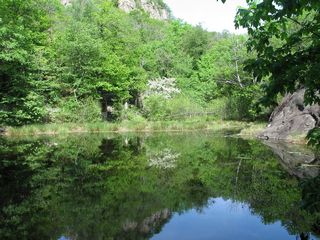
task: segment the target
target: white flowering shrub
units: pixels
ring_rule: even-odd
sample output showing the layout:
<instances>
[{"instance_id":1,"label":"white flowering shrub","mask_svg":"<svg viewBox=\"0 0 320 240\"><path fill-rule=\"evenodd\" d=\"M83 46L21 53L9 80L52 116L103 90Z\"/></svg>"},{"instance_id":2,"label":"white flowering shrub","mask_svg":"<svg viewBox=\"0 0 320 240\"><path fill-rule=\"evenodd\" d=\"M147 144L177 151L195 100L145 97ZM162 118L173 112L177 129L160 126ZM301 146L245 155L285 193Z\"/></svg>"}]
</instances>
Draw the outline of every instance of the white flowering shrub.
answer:
<instances>
[{"instance_id":1,"label":"white flowering shrub","mask_svg":"<svg viewBox=\"0 0 320 240\"><path fill-rule=\"evenodd\" d=\"M154 95L159 95L167 99L171 98L175 95L180 93L180 91L176 85L176 79L174 78L156 78L158 79L149 80L148 84L148 88L145 94L146 97Z\"/></svg>"}]
</instances>

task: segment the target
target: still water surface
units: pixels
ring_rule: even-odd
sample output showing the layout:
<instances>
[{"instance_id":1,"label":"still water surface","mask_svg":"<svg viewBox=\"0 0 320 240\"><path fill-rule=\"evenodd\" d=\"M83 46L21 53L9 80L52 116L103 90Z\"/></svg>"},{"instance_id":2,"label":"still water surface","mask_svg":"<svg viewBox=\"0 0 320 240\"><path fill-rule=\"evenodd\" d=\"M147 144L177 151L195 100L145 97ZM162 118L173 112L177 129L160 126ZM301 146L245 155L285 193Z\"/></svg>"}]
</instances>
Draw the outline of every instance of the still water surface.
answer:
<instances>
[{"instance_id":1,"label":"still water surface","mask_svg":"<svg viewBox=\"0 0 320 240\"><path fill-rule=\"evenodd\" d=\"M90 239L185 239L223 239L227 240L236 239L252 240L257 239L317 239L320 232L320 197L318 168L302 167L300 162L309 161L312 153L284 144L263 143L255 140L246 140L230 137L215 133L187 133L189 134L109 135L73 135L32 139L0 139L0 239L59 239L63 240Z\"/></svg>"}]
</instances>

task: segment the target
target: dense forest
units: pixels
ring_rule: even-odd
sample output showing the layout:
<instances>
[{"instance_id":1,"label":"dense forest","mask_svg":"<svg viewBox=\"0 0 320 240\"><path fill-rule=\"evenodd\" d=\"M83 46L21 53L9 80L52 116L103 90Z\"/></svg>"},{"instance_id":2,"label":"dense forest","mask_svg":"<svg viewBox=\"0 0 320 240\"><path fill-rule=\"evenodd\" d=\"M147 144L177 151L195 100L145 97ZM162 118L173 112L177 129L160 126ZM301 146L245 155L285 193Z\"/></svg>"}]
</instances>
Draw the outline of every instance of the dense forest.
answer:
<instances>
[{"instance_id":1,"label":"dense forest","mask_svg":"<svg viewBox=\"0 0 320 240\"><path fill-rule=\"evenodd\" d=\"M248 31L248 35L237 35L226 32L219 33L207 31L200 26L193 26L172 17L166 20L153 19L149 13L139 8L128 13L118 8L119 1L97 0L74 0L65 5L60 0L1 0L0 9L0 125L15 126L37 123L94 122L105 120L112 121L128 119L143 120L169 120L178 115L190 113L213 113L213 117L219 119L244 120L266 120L283 95L305 86L307 103L319 103L319 45L320 26L319 2L315 0L294 1L278 0L275 6L272 1L256 1L248 0L248 9L239 9L235 22L237 26L245 27ZM162 1L152 1L160 8L169 9Z\"/></svg>"},{"instance_id":2,"label":"dense forest","mask_svg":"<svg viewBox=\"0 0 320 240\"><path fill-rule=\"evenodd\" d=\"M0 120L3 124L14 125L48 122L82 122L101 121L101 111L108 120L114 120L126 117L144 117L154 120L168 119L173 115L185 112L201 112L208 109L222 118L241 119L252 119L257 117L253 104L261 95L260 86L252 75L243 71L243 62L256 53L247 53L245 46L246 36L240 36L227 33L216 33L208 32L199 26L194 27L179 20L162 21L153 19L145 12L137 9L128 14L117 8L116 4L110 1L91 1L77 0L66 6L57 1L4 1L1 7L2 24L1 29L1 63L1 105ZM130 106L126 113L125 102Z\"/></svg>"}]
</instances>

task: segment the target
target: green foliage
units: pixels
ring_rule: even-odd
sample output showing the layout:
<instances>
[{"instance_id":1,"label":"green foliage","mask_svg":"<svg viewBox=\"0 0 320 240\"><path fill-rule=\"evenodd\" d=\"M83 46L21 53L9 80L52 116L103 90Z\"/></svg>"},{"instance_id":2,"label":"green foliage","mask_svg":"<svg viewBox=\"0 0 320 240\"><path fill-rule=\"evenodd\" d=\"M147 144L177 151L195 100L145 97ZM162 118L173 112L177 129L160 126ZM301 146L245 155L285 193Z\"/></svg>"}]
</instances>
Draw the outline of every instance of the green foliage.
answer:
<instances>
[{"instance_id":1,"label":"green foliage","mask_svg":"<svg viewBox=\"0 0 320 240\"><path fill-rule=\"evenodd\" d=\"M182 119L197 115L205 115L205 112L201 106L193 101L192 101L187 97L180 95L173 98L167 99L159 95L150 95L145 101L143 111L145 117L150 120L171 120Z\"/></svg>"},{"instance_id":2,"label":"green foliage","mask_svg":"<svg viewBox=\"0 0 320 240\"><path fill-rule=\"evenodd\" d=\"M144 106L143 111L146 118L152 120L162 120L166 118L167 114L167 104L168 106L167 100L163 96L157 95L151 95L153 96L149 96L144 102Z\"/></svg>"},{"instance_id":3,"label":"green foliage","mask_svg":"<svg viewBox=\"0 0 320 240\"><path fill-rule=\"evenodd\" d=\"M206 104L206 108L208 111L209 112L213 113L213 117L214 119L225 120L229 118L227 108L228 98L224 97L220 97L222 98L217 98L213 100Z\"/></svg>"},{"instance_id":4,"label":"green foliage","mask_svg":"<svg viewBox=\"0 0 320 240\"><path fill-rule=\"evenodd\" d=\"M136 67L132 61L136 61L136 53L129 47L134 44L132 32L125 30L130 28L126 15L115 8L107 1L96 6L100 9L99 13L95 11L89 15L88 19L80 16L80 19L74 17L68 22L63 22L60 24L67 24L66 29L57 35L56 41L57 63L62 73L62 81L67 86L65 94L74 94L78 97L97 96L101 91L113 93L117 101L122 101L129 97L129 89L137 71ZM77 6L72 5L70 11ZM119 37L122 33L125 36ZM139 83L135 86L139 87Z\"/></svg>"},{"instance_id":5,"label":"green foliage","mask_svg":"<svg viewBox=\"0 0 320 240\"><path fill-rule=\"evenodd\" d=\"M203 110L201 106L190 99L184 96L180 96L182 95L175 97L176 98L169 99L167 113L168 111L169 118L170 116L173 118L185 115L188 116L188 113L192 113L191 114L195 113L199 113L203 112Z\"/></svg>"},{"instance_id":6,"label":"green foliage","mask_svg":"<svg viewBox=\"0 0 320 240\"><path fill-rule=\"evenodd\" d=\"M96 100L91 97L81 100L77 100L74 98L69 98L59 102L55 109L51 109L50 120L59 123L70 122L85 123L98 122L102 120L100 104Z\"/></svg>"},{"instance_id":7,"label":"green foliage","mask_svg":"<svg viewBox=\"0 0 320 240\"><path fill-rule=\"evenodd\" d=\"M301 88L306 88L304 99L306 104L311 104L320 103L320 82L319 78L320 70L320 40L319 42L320 34L320 2L316 0L304 0L300 1L274 0L265 1L247 0L248 8L239 8L235 22L237 27L242 27L247 28L249 37L247 43L248 51L256 51L257 56L248 60L246 64L246 70L251 72L256 77L258 81L264 81L264 96L261 101L265 106L276 105L277 95L282 94L291 93ZM312 143L316 144L319 140L315 129L315 133L310 133Z\"/></svg>"},{"instance_id":8,"label":"green foliage","mask_svg":"<svg viewBox=\"0 0 320 240\"><path fill-rule=\"evenodd\" d=\"M0 122L7 125L13 125L17 126L25 124L45 122L47 119L47 112L44 97L39 95L34 92L30 92L29 94L16 100L20 103L19 107L15 108L9 110L8 108L4 107L0 111ZM7 102L9 104L13 102Z\"/></svg>"},{"instance_id":9,"label":"green foliage","mask_svg":"<svg viewBox=\"0 0 320 240\"><path fill-rule=\"evenodd\" d=\"M238 91L234 91L232 97L228 98L227 104L227 108L226 108L228 119L239 120L255 120L261 117L267 112L267 117L269 113L267 108L264 110L257 108L258 101L262 95L261 89L257 85L253 85L242 89Z\"/></svg>"},{"instance_id":10,"label":"green foliage","mask_svg":"<svg viewBox=\"0 0 320 240\"><path fill-rule=\"evenodd\" d=\"M248 54L245 47L246 37L233 35L227 35L226 37L222 38L213 44L212 48L204 55L202 57L198 63L198 70L192 79L195 83L192 86L204 103L209 102L213 102L213 105L217 104L218 111L222 119L245 120L253 120L262 115L256 110L256 104L262 95L261 86L257 84L255 78L243 70L245 60L254 54Z\"/></svg>"},{"instance_id":11,"label":"green foliage","mask_svg":"<svg viewBox=\"0 0 320 240\"><path fill-rule=\"evenodd\" d=\"M41 74L39 74L39 67L37 64L36 53L39 48L47 44L47 31L50 26L50 16L48 10L55 7L55 1L48 2L45 0L29 0L25 1L19 0L1 1L0 8L0 103L0 122L4 124L13 125L21 125L27 123L39 122L44 119L44 108L43 100L38 94L37 89L34 89L38 81L41 81Z\"/></svg>"},{"instance_id":12,"label":"green foliage","mask_svg":"<svg viewBox=\"0 0 320 240\"><path fill-rule=\"evenodd\" d=\"M210 33L206 31L200 26L199 25L195 27L188 29L184 34L182 38L182 43L181 43L183 51L187 53L192 59L193 67L193 69L197 69L197 63L200 58L210 49L211 42L210 41Z\"/></svg>"},{"instance_id":13,"label":"green foliage","mask_svg":"<svg viewBox=\"0 0 320 240\"><path fill-rule=\"evenodd\" d=\"M247 69L251 71L260 79L268 76L270 80L266 88L267 97L264 102L268 104L272 103L278 93L292 92L298 89L302 86L306 88L305 101L310 104L315 103L320 103L320 99L318 93L320 89L319 78L319 61L320 57L319 50L320 44L319 40L320 18L319 10L320 6L320 2L316 0L290 1L283 0L279 1L256 1L248 0L248 9L239 9L236 21L237 26L241 26L248 29L249 39L247 44L249 51L254 49L257 53L257 58L250 60L248 63Z\"/></svg>"},{"instance_id":14,"label":"green foliage","mask_svg":"<svg viewBox=\"0 0 320 240\"><path fill-rule=\"evenodd\" d=\"M320 154L320 128L318 127L317 127L313 129L308 133L307 137L308 141L308 144L315 147L319 152Z\"/></svg>"},{"instance_id":15,"label":"green foliage","mask_svg":"<svg viewBox=\"0 0 320 240\"><path fill-rule=\"evenodd\" d=\"M247 104L250 109L243 109L240 103L255 101L255 97L249 95L251 85L256 85L252 77L242 70L244 60L251 56L244 51L245 37L226 34L209 33L200 26L194 27L179 20L160 21L150 18L148 14L139 9L128 14L118 9L116 1L82 0L73 0L68 6L62 6L60 1L34 0L23 1L19 0L11 0L1 5L0 46L0 121L1 125L18 125L49 122L72 122L95 121L99 119L97 99L101 100L100 111L105 115L108 109L113 109L110 119L140 118L140 112L150 120L170 119L173 115L181 115L191 112L201 112L210 101L226 96L235 104L230 104L230 112L239 113L229 119L252 119L252 104ZM154 97L141 101L147 88L148 81L159 78L175 78L182 93L173 99L163 101ZM122 110L125 101L140 108L127 113ZM158 6L165 9L164 1L151 1ZM17 12L22 17L15 21ZM77 109L82 109L81 114L77 114ZM90 117L90 105L92 109L92 117ZM78 106L84 104L83 108Z\"/></svg>"},{"instance_id":16,"label":"green foliage","mask_svg":"<svg viewBox=\"0 0 320 240\"><path fill-rule=\"evenodd\" d=\"M222 95L228 94L228 95L235 91L242 91L245 87L253 85L255 83L253 77L243 71L244 62L249 56L244 45L246 40L245 36L232 36L232 35L216 42L206 55L204 55L199 62L198 67L199 69L197 73L198 78L204 93L203 97L207 100L210 100Z\"/></svg>"},{"instance_id":17,"label":"green foliage","mask_svg":"<svg viewBox=\"0 0 320 240\"><path fill-rule=\"evenodd\" d=\"M121 113L120 114L119 120L123 121L126 120L133 123L142 123L146 121L146 120L142 115L138 109L134 107L131 107L127 109L122 109Z\"/></svg>"}]
</instances>

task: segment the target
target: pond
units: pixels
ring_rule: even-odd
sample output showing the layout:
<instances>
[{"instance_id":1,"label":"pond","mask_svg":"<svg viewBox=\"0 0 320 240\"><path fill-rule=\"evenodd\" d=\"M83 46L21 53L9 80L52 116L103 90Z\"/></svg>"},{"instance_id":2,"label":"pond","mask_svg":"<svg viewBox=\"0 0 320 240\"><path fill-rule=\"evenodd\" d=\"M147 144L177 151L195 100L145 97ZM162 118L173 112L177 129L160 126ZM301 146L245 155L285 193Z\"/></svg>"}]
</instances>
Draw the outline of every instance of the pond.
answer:
<instances>
[{"instance_id":1,"label":"pond","mask_svg":"<svg viewBox=\"0 0 320 240\"><path fill-rule=\"evenodd\" d=\"M76 135L66 135L55 137L27 138L22 139L0 138L0 239L52 239L56 240L101 239L153 239L157 240L186 239L204 240L209 239L271 239L320 239L320 196L318 168L313 165L312 152L281 143L264 142L231 137L221 133L197 132L199 133L161 133L112 135L108 134Z\"/></svg>"}]
</instances>

